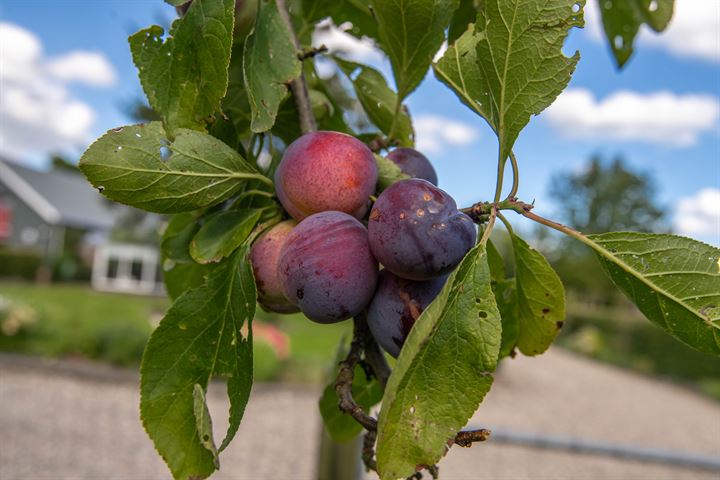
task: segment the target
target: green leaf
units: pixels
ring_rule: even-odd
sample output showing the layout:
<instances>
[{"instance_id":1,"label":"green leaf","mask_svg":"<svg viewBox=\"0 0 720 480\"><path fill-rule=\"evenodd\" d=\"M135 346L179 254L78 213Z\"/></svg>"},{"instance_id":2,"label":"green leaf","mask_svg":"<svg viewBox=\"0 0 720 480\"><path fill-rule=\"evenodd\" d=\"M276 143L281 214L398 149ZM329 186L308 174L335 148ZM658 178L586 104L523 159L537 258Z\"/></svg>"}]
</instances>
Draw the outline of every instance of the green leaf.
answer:
<instances>
[{"instance_id":1,"label":"green leaf","mask_svg":"<svg viewBox=\"0 0 720 480\"><path fill-rule=\"evenodd\" d=\"M195 0L184 16L173 23L167 39L163 41L164 29L158 26L153 26L135 33L129 39L133 60L139 71L140 80L151 107L160 115L168 131L174 133L177 128L204 130L206 120L220 110L220 100L224 97L228 84L228 73L232 43L235 0Z\"/></svg>"},{"instance_id":2,"label":"green leaf","mask_svg":"<svg viewBox=\"0 0 720 480\"><path fill-rule=\"evenodd\" d=\"M633 53L633 44L640 27L644 23L657 32L664 31L673 15L674 0L604 0L598 3L601 12L604 31L610 47L619 68L624 66Z\"/></svg>"},{"instance_id":3,"label":"green leaf","mask_svg":"<svg viewBox=\"0 0 720 480\"><path fill-rule=\"evenodd\" d=\"M245 241L252 231L260 217L261 211L257 209L245 209L219 212L209 217L193 238L189 248L190 254L195 261L202 264L218 262L233 252Z\"/></svg>"},{"instance_id":4,"label":"green leaf","mask_svg":"<svg viewBox=\"0 0 720 480\"><path fill-rule=\"evenodd\" d=\"M552 2L537 0L486 0L475 30L466 31L434 66L435 76L458 95L460 100L485 119L498 136L500 145L499 156L503 162L507 159L518 136L532 116L540 113L551 104L568 83L579 57L578 51L570 59L562 53L563 43L571 27L581 27L584 23L582 10L573 11L574 5L584 5L584 0L557 0Z\"/></svg>"},{"instance_id":5,"label":"green leaf","mask_svg":"<svg viewBox=\"0 0 720 480\"><path fill-rule=\"evenodd\" d=\"M167 260L163 262L163 278L164 284L170 299L175 300L188 290L202 286L205 282L207 276L212 270L215 265L201 265L194 262L190 263L177 263L171 260Z\"/></svg>"},{"instance_id":6,"label":"green leaf","mask_svg":"<svg viewBox=\"0 0 720 480\"><path fill-rule=\"evenodd\" d=\"M181 263L186 263L193 262L193 258L190 256L189 247L190 243L200 227L195 214L191 213L182 213L172 217L163 233L161 241L161 250L164 258L171 261Z\"/></svg>"},{"instance_id":7,"label":"green leaf","mask_svg":"<svg viewBox=\"0 0 720 480\"><path fill-rule=\"evenodd\" d=\"M448 30L448 36L447 41L449 45L451 45L466 32L468 28L474 25L478 13L475 4L477 0L460 0L460 4L452 16Z\"/></svg>"},{"instance_id":8,"label":"green leaf","mask_svg":"<svg viewBox=\"0 0 720 480\"><path fill-rule=\"evenodd\" d=\"M590 235L585 243L594 249L605 269L614 282L642 312L650 320L684 343L702 352L720 355L720 249L692 239L671 235L624 232Z\"/></svg>"},{"instance_id":9,"label":"green leaf","mask_svg":"<svg viewBox=\"0 0 720 480\"><path fill-rule=\"evenodd\" d=\"M416 465L432 465L446 453L448 441L462 428L473 414L492 384L491 373L496 367L501 337L500 317L490 285L491 279L484 245L480 244L473 248L449 277L445 286L436 299L421 315L408 336L386 388L378 426L377 463L381 479L406 478L414 472Z\"/></svg>"},{"instance_id":10,"label":"green leaf","mask_svg":"<svg viewBox=\"0 0 720 480\"><path fill-rule=\"evenodd\" d=\"M251 128L253 132L263 132L272 128L281 102L288 92L287 84L301 75L301 64L290 32L280 16L274 0L261 2L255 27L245 42L243 69L247 94L251 109Z\"/></svg>"},{"instance_id":11,"label":"green leaf","mask_svg":"<svg viewBox=\"0 0 720 480\"><path fill-rule=\"evenodd\" d=\"M250 265L247 259L248 244L210 274L205 285L188 291L176 300L150 338L144 354L141 369L141 416L145 429L176 478L186 479L190 477L205 478L215 470L213 453L206 448L198 432L195 410L195 384L200 385L205 391L211 376L226 375L230 402L230 426L220 449L225 448L236 432L249 396L252 380L252 361L251 322L255 313L256 299L255 285ZM246 321L250 332L247 339L242 336L241 329Z\"/></svg>"},{"instance_id":12,"label":"green leaf","mask_svg":"<svg viewBox=\"0 0 720 480\"><path fill-rule=\"evenodd\" d=\"M192 0L165 0L165 2L173 6L179 6L183 5L187 3Z\"/></svg>"},{"instance_id":13,"label":"green leaf","mask_svg":"<svg viewBox=\"0 0 720 480\"><path fill-rule=\"evenodd\" d=\"M376 20L371 13L368 0L302 0L302 5L303 15L308 25L312 25L321 20L329 16L337 26L348 22L352 25L346 32L358 38L365 36L374 39L378 39L378 32Z\"/></svg>"},{"instance_id":14,"label":"green leaf","mask_svg":"<svg viewBox=\"0 0 720 480\"><path fill-rule=\"evenodd\" d=\"M397 86L398 95L401 101L414 90L424 78L435 55L445 39L445 31L453 14L459 5L459 0L370 0L377 21L380 45L387 54L391 62Z\"/></svg>"},{"instance_id":15,"label":"green leaf","mask_svg":"<svg viewBox=\"0 0 720 480\"><path fill-rule=\"evenodd\" d=\"M516 269L517 311L519 322L519 330L517 342L517 346L523 354L532 356L543 353L550 345L563 325L565 318L565 295L564 288L560 279L542 254L528 245L525 241L516 235L512 235L512 240Z\"/></svg>"},{"instance_id":16,"label":"green leaf","mask_svg":"<svg viewBox=\"0 0 720 480\"><path fill-rule=\"evenodd\" d=\"M111 130L101 137L86 150L81 159L79 167L91 183L106 196L112 200L146 210L161 213L174 213L194 210L216 204L231 196L248 179L257 179L272 186L271 181L243 159L237 152L212 136L189 129L177 129L174 141L169 140L160 122L152 122L146 125L133 125Z\"/></svg>"},{"instance_id":17,"label":"green leaf","mask_svg":"<svg viewBox=\"0 0 720 480\"><path fill-rule=\"evenodd\" d=\"M205 391L201 385L195 383L193 391L193 409L196 422L196 426L200 439L201 444L212 453L215 468L219 469L218 451L213 438L212 422L206 401Z\"/></svg>"},{"instance_id":18,"label":"green leaf","mask_svg":"<svg viewBox=\"0 0 720 480\"><path fill-rule=\"evenodd\" d=\"M506 271L504 261L501 254L497 249L492 241L488 239L486 248L487 250L488 262L493 282L494 281L503 281L506 277Z\"/></svg>"},{"instance_id":19,"label":"green leaf","mask_svg":"<svg viewBox=\"0 0 720 480\"><path fill-rule=\"evenodd\" d=\"M414 134L410 117L405 109L401 109L396 117L395 110L398 99L397 94L391 90L382 74L373 68L335 57L335 61L352 82L356 95L364 110L367 114L371 122L387 135L391 134L403 146L413 147L414 141Z\"/></svg>"},{"instance_id":20,"label":"green leaf","mask_svg":"<svg viewBox=\"0 0 720 480\"><path fill-rule=\"evenodd\" d=\"M404 173L402 171L394 162L378 154L374 154L374 155L378 169L377 193L381 192L394 183L398 181L411 178L411 177Z\"/></svg>"},{"instance_id":21,"label":"green leaf","mask_svg":"<svg viewBox=\"0 0 720 480\"><path fill-rule=\"evenodd\" d=\"M319 409L326 429L333 439L338 442L346 442L351 440L361 433L362 427L349 415L341 411L338 406L339 400L334 387L334 381L337 371L337 367L333 371L332 381L325 388L319 402ZM367 412L382 399L383 393L381 387L375 379L368 379L363 369L359 365L355 367L352 395L356 403ZM339 363L342 358L347 354L347 346L344 341L339 350L335 364Z\"/></svg>"},{"instance_id":22,"label":"green leaf","mask_svg":"<svg viewBox=\"0 0 720 480\"><path fill-rule=\"evenodd\" d=\"M520 328L519 321L517 292L516 283L514 278L499 280L493 284L493 291L501 318L502 322L502 335L499 359L512 355L513 350L517 344Z\"/></svg>"}]
</instances>

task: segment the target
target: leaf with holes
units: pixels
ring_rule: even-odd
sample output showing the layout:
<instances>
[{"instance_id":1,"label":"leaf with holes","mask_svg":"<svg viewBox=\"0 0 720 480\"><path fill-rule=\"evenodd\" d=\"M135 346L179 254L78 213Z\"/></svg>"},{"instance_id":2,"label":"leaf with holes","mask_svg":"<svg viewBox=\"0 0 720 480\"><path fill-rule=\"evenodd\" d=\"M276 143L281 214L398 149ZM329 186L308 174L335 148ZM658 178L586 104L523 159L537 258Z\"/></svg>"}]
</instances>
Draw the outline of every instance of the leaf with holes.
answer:
<instances>
[{"instance_id":1,"label":"leaf with holes","mask_svg":"<svg viewBox=\"0 0 720 480\"><path fill-rule=\"evenodd\" d=\"M175 477L184 479L190 477L205 478L215 470L215 457L197 429L206 432L205 420L197 418L196 383L205 391L212 376L222 375L227 377L227 388L230 401L230 426L220 449L224 449L237 431L252 386L252 349L251 322L255 314L256 294L252 270L246 256L250 245L246 245L210 274L205 285L187 291L177 299L150 338L143 357L141 368L141 417L144 427ZM244 338L241 330L247 321L248 337Z\"/></svg>"},{"instance_id":2,"label":"leaf with holes","mask_svg":"<svg viewBox=\"0 0 720 480\"><path fill-rule=\"evenodd\" d=\"M335 58L336 63L352 82L357 97L371 122L387 135L393 134L394 139L402 146L412 147L414 143L414 134L409 114L403 109L395 116L395 109L398 99L397 94L391 90L382 74L373 68L341 59Z\"/></svg>"},{"instance_id":3,"label":"leaf with holes","mask_svg":"<svg viewBox=\"0 0 720 480\"><path fill-rule=\"evenodd\" d=\"M195 261L202 264L215 263L229 255L239 247L249 236L260 217L261 213L260 209L244 209L219 212L209 217L195 235L189 245L189 253Z\"/></svg>"},{"instance_id":4,"label":"leaf with holes","mask_svg":"<svg viewBox=\"0 0 720 480\"><path fill-rule=\"evenodd\" d=\"M160 122L153 122L146 125L133 125L111 130L101 137L86 150L80 161L80 169L95 187L112 200L146 210L161 213L173 213L193 210L214 205L229 197L249 179L258 179L271 186L272 182L248 163L235 151L212 136L189 129L178 129L172 142L168 137Z\"/></svg>"},{"instance_id":5,"label":"leaf with holes","mask_svg":"<svg viewBox=\"0 0 720 480\"><path fill-rule=\"evenodd\" d=\"M290 32L280 16L274 0L259 2L259 11L255 26L245 43L243 69L247 94L251 109L251 131L256 132L264 132L272 128L281 102L288 92L287 84L301 75L301 64Z\"/></svg>"},{"instance_id":6,"label":"leaf with holes","mask_svg":"<svg viewBox=\"0 0 720 480\"><path fill-rule=\"evenodd\" d=\"M706 353L720 355L720 249L692 239L671 235L623 232L587 236L587 245L594 249L605 269L614 282L638 307L647 318L687 345Z\"/></svg>"},{"instance_id":7,"label":"leaf with holes","mask_svg":"<svg viewBox=\"0 0 720 480\"><path fill-rule=\"evenodd\" d=\"M185 128L204 130L207 119L220 110L220 102L226 92L228 84L228 69L231 55L235 0L195 0L184 16L173 23L167 39L163 40L164 32L163 27L153 26L139 31L129 38L134 63L138 67L141 84L151 106L161 117L168 131L173 135L176 129Z\"/></svg>"},{"instance_id":8,"label":"leaf with holes","mask_svg":"<svg viewBox=\"0 0 720 480\"><path fill-rule=\"evenodd\" d=\"M542 254L528 245L523 239L516 235L512 235L513 252L515 256L518 327L517 347L525 355L536 355L544 352L554 340L562 326L565 319L565 295L564 288L560 279Z\"/></svg>"},{"instance_id":9,"label":"leaf with holes","mask_svg":"<svg viewBox=\"0 0 720 480\"><path fill-rule=\"evenodd\" d=\"M415 89L424 78L432 62L433 56L437 53L445 39L445 32L452 16L459 4L459 0L406 0L402 1L370 0L377 23L381 48L386 52L391 62L399 96L401 101Z\"/></svg>"},{"instance_id":10,"label":"leaf with holes","mask_svg":"<svg viewBox=\"0 0 720 480\"><path fill-rule=\"evenodd\" d=\"M537 115L551 104L568 83L579 57L578 51L570 59L562 53L563 44L570 28L583 26L582 0L486 0L475 27L465 32L434 66L435 76L456 93L460 100L485 119L499 137L499 158L503 162L507 159L520 132L528 123L532 115Z\"/></svg>"},{"instance_id":11,"label":"leaf with holes","mask_svg":"<svg viewBox=\"0 0 720 480\"><path fill-rule=\"evenodd\" d=\"M602 21L605 34L618 66L622 68L632 55L634 40L642 24L646 24L656 32L661 32L666 28L673 14L674 6L674 0L603 0L598 3L602 16Z\"/></svg>"},{"instance_id":12,"label":"leaf with holes","mask_svg":"<svg viewBox=\"0 0 720 480\"><path fill-rule=\"evenodd\" d=\"M386 388L378 425L377 464L381 479L405 478L413 473L417 465L434 465L446 452L448 443L465 424L475 411L492 384L492 373L496 367L501 337L500 317L491 288L491 280L485 248L482 244L473 248L450 276L439 295L421 315L413 327L402 349Z\"/></svg>"}]
</instances>

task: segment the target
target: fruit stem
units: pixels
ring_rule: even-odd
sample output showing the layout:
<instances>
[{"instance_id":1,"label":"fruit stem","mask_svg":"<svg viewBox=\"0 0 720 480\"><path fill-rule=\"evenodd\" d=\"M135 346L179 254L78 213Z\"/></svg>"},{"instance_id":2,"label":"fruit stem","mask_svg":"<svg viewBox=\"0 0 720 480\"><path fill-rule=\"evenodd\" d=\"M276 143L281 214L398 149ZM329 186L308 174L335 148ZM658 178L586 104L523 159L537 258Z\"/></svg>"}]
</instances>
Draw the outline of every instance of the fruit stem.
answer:
<instances>
[{"instance_id":1,"label":"fruit stem","mask_svg":"<svg viewBox=\"0 0 720 480\"><path fill-rule=\"evenodd\" d=\"M511 198L516 197L519 186L519 169L517 160L514 153L511 150L510 155L511 164L513 175L513 181L510 193L509 193L507 199Z\"/></svg>"},{"instance_id":2,"label":"fruit stem","mask_svg":"<svg viewBox=\"0 0 720 480\"><path fill-rule=\"evenodd\" d=\"M300 127L303 134L316 131L317 127L313 112L304 75L301 67L301 73L299 77L290 82L290 87L294 97L299 114ZM288 9L285 0L276 0L278 11L290 33L299 56L303 52L299 40L293 28Z\"/></svg>"}]
</instances>

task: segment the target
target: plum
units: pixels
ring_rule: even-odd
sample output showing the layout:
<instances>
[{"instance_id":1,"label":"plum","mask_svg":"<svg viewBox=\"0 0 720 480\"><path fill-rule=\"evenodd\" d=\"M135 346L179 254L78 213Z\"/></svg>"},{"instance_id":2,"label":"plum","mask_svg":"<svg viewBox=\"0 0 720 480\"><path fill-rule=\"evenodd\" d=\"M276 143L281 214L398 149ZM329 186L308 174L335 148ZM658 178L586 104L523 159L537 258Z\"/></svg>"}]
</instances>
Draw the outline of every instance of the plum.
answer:
<instances>
[{"instance_id":1,"label":"plum","mask_svg":"<svg viewBox=\"0 0 720 480\"><path fill-rule=\"evenodd\" d=\"M378 344L396 359L415 321L434 299L442 289L448 276L439 277L425 281L414 281L401 278L384 269L380 274L378 286L367 313L367 323Z\"/></svg>"},{"instance_id":2,"label":"plum","mask_svg":"<svg viewBox=\"0 0 720 480\"><path fill-rule=\"evenodd\" d=\"M396 148L387 155L387 158L394 162L400 168L402 172L412 177L426 180L437 186L438 182L438 178L434 168L425 155L412 148Z\"/></svg>"},{"instance_id":3,"label":"plum","mask_svg":"<svg viewBox=\"0 0 720 480\"><path fill-rule=\"evenodd\" d=\"M255 277L258 294L258 301L265 310L281 313L290 313L300 311L297 307L291 303L285 295L278 273L278 262L281 250L293 228L298 224L294 220L289 220L277 224L265 232L252 246L249 255Z\"/></svg>"},{"instance_id":4,"label":"plum","mask_svg":"<svg viewBox=\"0 0 720 480\"><path fill-rule=\"evenodd\" d=\"M315 213L332 210L347 213L359 219L365 215L370 203L369 197L374 193L378 174L377 167L373 154L367 146L352 136L337 132L321 131L305 134L293 142L286 150L275 174L275 183L277 195L287 212L298 221Z\"/></svg>"},{"instance_id":5,"label":"plum","mask_svg":"<svg viewBox=\"0 0 720 480\"><path fill-rule=\"evenodd\" d=\"M375 203L369 217L368 227L371 250L381 264L396 275L410 280L425 280L448 273L456 266L475 243L477 230L470 217L458 210L455 202L449 194L422 179L407 179L395 183L382 192Z\"/></svg>"},{"instance_id":6,"label":"plum","mask_svg":"<svg viewBox=\"0 0 720 480\"><path fill-rule=\"evenodd\" d=\"M298 224L288 237L280 253L278 272L286 297L299 308L310 319L319 323L335 323L356 315L366 308L373 296L378 276L378 263L371 253L366 229L357 219L345 213L336 211L326 211L309 216Z\"/></svg>"}]
</instances>

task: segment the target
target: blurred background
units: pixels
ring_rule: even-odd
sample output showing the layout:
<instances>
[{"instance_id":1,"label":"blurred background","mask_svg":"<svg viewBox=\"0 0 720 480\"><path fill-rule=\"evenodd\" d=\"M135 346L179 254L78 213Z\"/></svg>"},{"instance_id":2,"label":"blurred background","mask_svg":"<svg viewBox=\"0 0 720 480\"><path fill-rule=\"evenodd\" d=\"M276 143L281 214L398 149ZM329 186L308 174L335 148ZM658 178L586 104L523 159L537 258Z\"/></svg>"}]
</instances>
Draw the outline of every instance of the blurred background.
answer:
<instances>
[{"instance_id":1,"label":"blurred background","mask_svg":"<svg viewBox=\"0 0 720 480\"><path fill-rule=\"evenodd\" d=\"M76 165L83 150L107 129L154 118L146 105L127 44L127 36L152 23L169 27L176 10L161 1L68 1L5 0L0 3L0 400L0 428L13 433L0 449L0 478L135 478L165 478L167 474L137 420L136 375L144 345L168 306L157 245L167 219L108 202L87 184ZM570 86L546 112L531 121L515 147L521 170L520 199L535 201L537 212L587 233L624 230L677 233L720 246L720 2L713 0L677 0L674 20L662 36L641 29L634 57L622 72L616 71L603 37L595 1L588 1L585 29L572 31L564 50L583 54ZM547 358L508 360L488 401L488 417L499 426L571 434L720 455L720 361L684 346L647 321L610 283L589 249L517 218L509 218L523 235L546 254L564 281L568 294L568 321ZM237 444L237 458L248 458L254 421L260 428L296 426L298 435L312 439L293 458L220 471L220 478L277 478L280 472L293 479L315 476L320 426L315 403L340 339L350 333L349 325L317 325L297 315L280 316L259 311L255 327L255 379L259 381ZM491 130L430 74L409 100L418 146L434 163L442 186L464 207L489 198L494 190L496 141ZM464 478L463 462L481 461L498 478L539 478L536 474L588 478L625 472L625 478L700 478L708 472L595 461L524 451L525 464L503 452L491 464L482 444L473 458L465 451L448 459L453 478ZM392 79L390 65L370 40L358 40L345 32L350 26L322 24L313 40L351 59L371 64ZM65 405L73 411L83 406L109 416L91 432L77 422L41 424L40 418ZM672 416L684 430L696 423L701 432L668 441L654 423L667 421ZM103 441L142 445L142 453L100 452ZM633 397L642 396L667 408L637 413L630 407ZM594 428L586 417L612 410L613 429ZM499 228L493 239L509 260L512 256L507 238ZM74 446L63 455L42 450L43 442ZM573 416L555 409L560 401L583 405ZM282 411L301 411L301 418L272 423ZM322 76L336 76L332 64L317 62ZM536 413L517 398L533 399L545 408ZM574 476L561 462L581 466ZM112 399L126 398L130 403L112 407ZM223 407L217 399L215 416L223 417ZM519 412L529 413L525 421L515 421ZM597 388L597 396L582 394Z\"/></svg>"}]
</instances>

